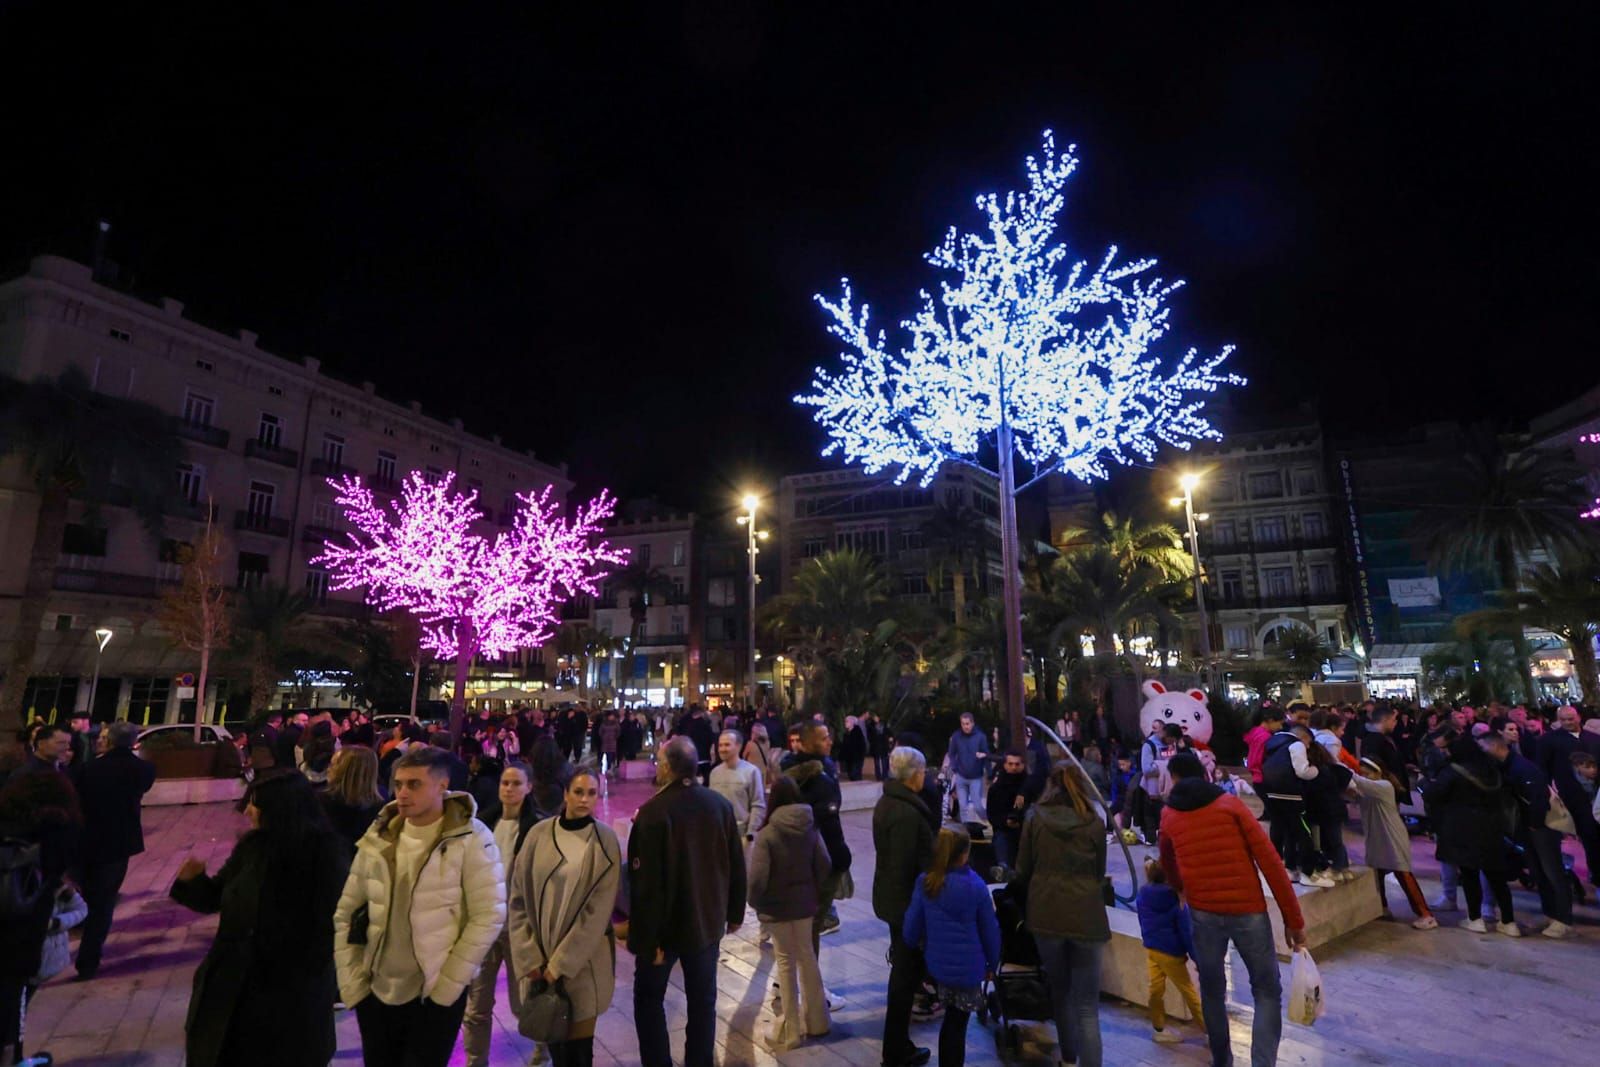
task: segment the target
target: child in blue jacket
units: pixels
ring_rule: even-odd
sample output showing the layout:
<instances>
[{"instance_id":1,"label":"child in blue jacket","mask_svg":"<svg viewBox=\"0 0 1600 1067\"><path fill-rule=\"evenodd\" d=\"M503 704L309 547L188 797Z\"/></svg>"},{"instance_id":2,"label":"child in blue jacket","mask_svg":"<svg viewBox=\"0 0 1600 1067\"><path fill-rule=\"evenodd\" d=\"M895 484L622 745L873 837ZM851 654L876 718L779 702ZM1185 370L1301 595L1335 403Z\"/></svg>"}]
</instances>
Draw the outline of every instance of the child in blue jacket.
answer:
<instances>
[{"instance_id":1,"label":"child in blue jacket","mask_svg":"<svg viewBox=\"0 0 1600 1067\"><path fill-rule=\"evenodd\" d=\"M1001 958L1001 935L991 896L983 879L969 868L970 837L964 828L940 829L930 870L918 878L902 931L906 942L923 950L928 972L936 983L945 1011L939 1038L939 1067L963 1067L966 1033L971 1014L983 1005L982 983L999 969Z\"/></svg>"},{"instance_id":2,"label":"child in blue jacket","mask_svg":"<svg viewBox=\"0 0 1600 1067\"><path fill-rule=\"evenodd\" d=\"M1190 915L1174 890L1166 884L1166 874L1158 859L1150 858L1145 864L1146 884L1137 892L1136 903L1142 938L1147 954L1149 982L1149 1007L1154 1041L1165 1044L1178 1043L1182 1039L1166 1029L1165 995L1167 981L1171 981L1186 1005L1195 1024L1205 1033L1200 1002L1186 965L1187 960L1194 956Z\"/></svg>"}]
</instances>

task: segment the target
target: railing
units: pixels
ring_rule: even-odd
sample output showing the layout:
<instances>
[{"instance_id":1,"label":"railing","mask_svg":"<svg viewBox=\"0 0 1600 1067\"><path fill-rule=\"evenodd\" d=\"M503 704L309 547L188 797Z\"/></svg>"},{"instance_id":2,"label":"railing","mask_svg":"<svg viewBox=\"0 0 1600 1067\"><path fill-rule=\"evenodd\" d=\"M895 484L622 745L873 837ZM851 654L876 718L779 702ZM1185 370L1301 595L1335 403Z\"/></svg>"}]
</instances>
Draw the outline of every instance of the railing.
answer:
<instances>
[{"instance_id":1,"label":"railing","mask_svg":"<svg viewBox=\"0 0 1600 1067\"><path fill-rule=\"evenodd\" d=\"M319 457L312 460L310 466L311 475L337 478L356 474L356 470L339 462L332 461Z\"/></svg>"},{"instance_id":2,"label":"railing","mask_svg":"<svg viewBox=\"0 0 1600 1067\"><path fill-rule=\"evenodd\" d=\"M201 424L188 421L180 417L174 417L172 421L173 430L179 436L192 441L218 448L225 449L230 439L229 431L207 424Z\"/></svg>"},{"instance_id":3,"label":"railing","mask_svg":"<svg viewBox=\"0 0 1600 1067\"><path fill-rule=\"evenodd\" d=\"M58 568L54 576L53 587L58 590L141 597L153 597L158 594L163 583L156 577L89 570Z\"/></svg>"},{"instance_id":4,"label":"railing","mask_svg":"<svg viewBox=\"0 0 1600 1067\"><path fill-rule=\"evenodd\" d=\"M266 443L252 438L245 443L245 456L292 468L298 467L298 451Z\"/></svg>"},{"instance_id":5,"label":"railing","mask_svg":"<svg viewBox=\"0 0 1600 1067\"><path fill-rule=\"evenodd\" d=\"M636 647L640 648L688 645L689 637L688 633L666 634L643 633L639 637Z\"/></svg>"},{"instance_id":6,"label":"railing","mask_svg":"<svg viewBox=\"0 0 1600 1067\"><path fill-rule=\"evenodd\" d=\"M303 543L321 545L340 536L342 531L334 528L313 524L307 524L302 529L301 539Z\"/></svg>"},{"instance_id":7,"label":"railing","mask_svg":"<svg viewBox=\"0 0 1600 1067\"><path fill-rule=\"evenodd\" d=\"M239 509L236 513L234 525L236 529L268 534L272 536L285 537L289 536L291 525L289 519Z\"/></svg>"},{"instance_id":8,"label":"railing","mask_svg":"<svg viewBox=\"0 0 1600 1067\"><path fill-rule=\"evenodd\" d=\"M375 493L394 495L399 492L399 480L394 476L375 473L370 476L367 482L368 487Z\"/></svg>"},{"instance_id":9,"label":"railing","mask_svg":"<svg viewBox=\"0 0 1600 1067\"><path fill-rule=\"evenodd\" d=\"M213 504L205 502L191 502L181 500L170 509L172 517L203 523L216 521L219 515L219 509Z\"/></svg>"}]
</instances>

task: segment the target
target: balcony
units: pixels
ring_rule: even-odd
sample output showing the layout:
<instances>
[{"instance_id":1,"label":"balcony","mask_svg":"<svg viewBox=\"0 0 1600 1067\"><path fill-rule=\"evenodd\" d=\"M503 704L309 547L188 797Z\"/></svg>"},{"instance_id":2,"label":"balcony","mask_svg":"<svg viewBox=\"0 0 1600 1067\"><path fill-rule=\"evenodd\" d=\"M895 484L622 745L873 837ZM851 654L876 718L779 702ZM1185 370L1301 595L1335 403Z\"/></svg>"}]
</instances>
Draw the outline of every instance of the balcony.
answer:
<instances>
[{"instance_id":1,"label":"balcony","mask_svg":"<svg viewBox=\"0 0 1600 1067\"><path fill-rule=\"evenodd\" d=\"M157 577L58 567L54 576L53 586L56 590L139 597L155 597L159 592L163 583Z\"/></svg>"},{"instance_id":2,"label":"balcony","mask_svg":"<svg viewBox=\"0 0 1600 1067\"><path fill-rule=\"evenodd\" d=\"M369 477L366 484L376 494L391 496L397 495L399 491L399 480L391 475L375 473Z\"/></svg>"},{"instance_id":3,"label":"balcony","mask_svg":"<svg viewBox=\"0 0 1600 1067\"><path fill-rule=\"evenodd\" d=\"M343 619L362 619L367 617L371 610L365 602L339 599L325 599L319 602L314 600L308 611L314 615Z\"/></svg>"},{"instance_id":4,"label":"balcony","mask_svg":"<svg viewBox=\"0 0 1600 1067\"><path fill-rule=\"evenodd\" d=\"M219 514L219 510L215 505L205 501L193 502L180 498L166 510L171 517L200 523L215 522Z\"/></svg>"},{"instance_id":5,"label":"balcony","mask_svg":"<svg viewBox=\"0 0 1600 1067\"><path fill-rule=\"evenodd\" d=\"M302 529L301 539L303 543L310 544L320 547L329 541L340 538L343 531L336 528L307 523Z\"/></svg>"},{"instance_id":6,"label":"balcony","mask_svg":"<svg viewBox=\"0 0 1600 1067\"><path fill-rule=\"evenodd\" d=\"M287 519L240 509L236 514L234 524L235 529L265 534L278 537L289 537L291 522Z\"/></svg>"},{"instance_id":7,"label":"balcony","mask_svg":"<svg viewBox=\"0 0 1600 1067\"><path fill-rule=\"evenodd\" d=\"M315 476L330 478L342 478L355 475L356 471L340 462L332 461L321 457L312 460L310 464L310 473Z\"/></svg>"},{"instance_id":8,"label":"balcony","mask_svg":"<svg viewBox=\"0 0 1600 1067\"><path fill-rule=\"evenodd\" d=\"M177 435L185 439L220 449L226 449L230 439L229 431L207 424L201 424L188 421L180 417L174 417L171 422L173 430Z\"/></svg>"},{"instance_id":9,"label":"balcony","mask_svg":"<svg viewBox=\"0 0 1600 1067\"><path fill-rule=\"evenodd\" d=\"M251 439L245 443L245 455L292 469L298 466L298 451L265 443L257 439Z\"/></svg>"},{"instance_id":10,"label":"balcony","mask_svg":"<svg viewBox=\"0 0 1600 1067\"><path fill-rule=\"evenodd\" d=\"M686 647L689 641L689 635L685 633L672 634L650 633L644 633L639 636L636 647L642 649L647 648L670 647Z\"/></svg>"}]
</instances>

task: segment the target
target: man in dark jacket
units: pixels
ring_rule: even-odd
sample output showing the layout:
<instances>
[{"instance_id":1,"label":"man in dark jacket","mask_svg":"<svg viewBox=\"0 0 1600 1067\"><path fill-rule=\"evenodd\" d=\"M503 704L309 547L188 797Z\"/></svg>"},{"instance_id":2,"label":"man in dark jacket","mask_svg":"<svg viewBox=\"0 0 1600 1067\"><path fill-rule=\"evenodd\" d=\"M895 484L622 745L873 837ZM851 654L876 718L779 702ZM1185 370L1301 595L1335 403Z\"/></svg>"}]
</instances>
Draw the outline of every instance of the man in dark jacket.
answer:
<instances>
[{"instance_id":1,"label":"man in dark jacket","mask_svg":"<svg viewBox=\"0 0 1600 1067\"><path fill-rule=\"evenodd\" d=\"M634 988L635 1026L643 1067L672 1067L664 1001L673 964L682 964L688 1019L683 1067L712 1067L715 1045L716 972L721 937L740 928L746 904L746 874L743 850L730 803L696 781L698 755L690 739L677 736L663 745L658 756L658 792L639 809L628 844L630 919L627 947L636 957Z\"/></svg>"},{"instance_id":2,"label":"man in dark jacket","mask_svg":"<svg viewBox=\"0 0 1600 1067\"><path fill-rule=\"evenodd\" d=\"M845 839L840 818L841 792L831 758L832 738L828 726L813 721L805 724L801 734L801 750L785 767L785 773L796 782L805 801L812 807L816 827L828 851L832 868L820 891L821 904L813 926L814 949L820 951L820 937L824 930L836 928L839 920L831 919L832 905L850 868L852 856Z\"/></svg>"},{"instance_id":3,"label":"man in dark jacket","mask_svg":"<svg viewBox=\"0 0 1600 1067\"><path fill-rule=\"evenodd\" d=\"M1550 781L1535 764L1523 756L1502 733L1492 732L1477 739L1479 746L1499 768L1506 784L1518 801L1521 817L1514 839L1526 851L1531 871L1535 876L1543 914L1551 921L1542 932L1545 936L1557 939L1567 937L1571 931L1573 902L1562 859L1562 834L1545 826L1550 807Z\"/></svg>"},{"instance_id":4,"label":"man in dark jacket","mask_svg":"<svg viewBox=\"0 0 1600 1067\"><path fill-rule=\"evenodd\" d=\"M1409 785L1410 779L1398 745L1391 735L1396 730L1397 717L1393 708L1387 705L1374 705L1369 713L1365 732L1361 737L1360 755L1375 762L1397 782ZM1405 792L1397 797L1397 803L1404 805L1412 803L1411 793L1408 787Z\"/></svg>"},{"instance_id":5,"label":"man in dark jacket","mask_svg":"<svg viewBox=\"0 0 1600 1067\"><path fill-rule=\"evenodd\" d=\"M1600 737L1582 732L1582 718L1576 707L1564 706L1558 709L1556 726L1544 734L1539 743L1537 763L1570 810L1577 830L1577 836L1584 849L1591 884L1600 884L1600 827L1592 815L1592 800L1577 780L1570 757L1574 752L1586 752L1600 760Z\"/></svg>"},{"instance_id":6,"label":"man in dark jacket","mask_svg":"<svg viewBox=\"0 0 1600 1067\"><path fill-rule=\"evenodd\" d=\"M132 748L138 736L138 727L123 720L106 726L108 748L104 756L84 764L77 779L84 820L77 877L88 911L76 960L78 980L93 979L99 967L103 945L109 931L117 897L127 872L129 858L144 851L141 816L142 796L153 787L156 768L133 753Z\"/></svg>"},{"instance_id":7,"label":"man in dark jacket","mask_svg":"<svg viewBox=\"0 0 1600 1067\"><path fill-rule=\"evenodd\" d=\"M923 968L922 952L902 938L902 930L917 878L931 863L934 839L927 807L920 795L926 780L926 758L915 748L899 746L889 756L890 777L873 812L873 834L875 861L872 900L874 914L888 925L890 936L890 968L883 1039L883 1067L927 1064L931 1055L930 1048L914 1046L908 1034L914 996L920 985Z\"/></svg>"},{"instance_id":8,"label":"man in dark jacket","mask_svg":"<svg viewBox=\"0 0 1600 1067\"><path fill-rule=\"evenodd\" d=\"M1028 807L1037 797L1025 767L1025 760L1022 753L1012 750L1005 754L1001 769L990 784L986 802L988 818L993 831L996 860L1000 866L1010 868L1015 865L1023 821Z\"/></svg>"}]
</instances>

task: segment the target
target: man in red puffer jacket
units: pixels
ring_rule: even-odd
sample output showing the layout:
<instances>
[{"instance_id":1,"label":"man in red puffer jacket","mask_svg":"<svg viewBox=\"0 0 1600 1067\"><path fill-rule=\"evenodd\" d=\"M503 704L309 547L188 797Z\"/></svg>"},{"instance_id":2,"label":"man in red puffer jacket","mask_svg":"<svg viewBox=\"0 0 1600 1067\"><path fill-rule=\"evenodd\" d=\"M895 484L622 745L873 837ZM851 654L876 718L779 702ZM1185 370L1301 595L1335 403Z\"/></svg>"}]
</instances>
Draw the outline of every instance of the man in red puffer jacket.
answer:
<instances>
[{"instance_id":1,"label":"man in red puffer jacket","mask_svg":"<svg viewBox=\"0 0 1600 1067\"><path fill-rule=\"evenodd\" d=\"M1204 766L1193 752L1179 752L1167 764L1174 783L1161 817L1160 855L1170 886L1183 897L1191 910L1195 959L1199 975L1202 1011L1215 1067L1233 1064L1227 1019L1225 962L1230 941L1238 949L1249 974L1255 1009L1252 1036L1252 1063L1275 1063L1282 1025L1282 994L1272 931L1259 878L1264 874L1283 917L1289 947L1299 949L1306 944L1303 918L1287 871L1260 824L1238 799L1205 780Z\"/></svg>"}]
</instances>

